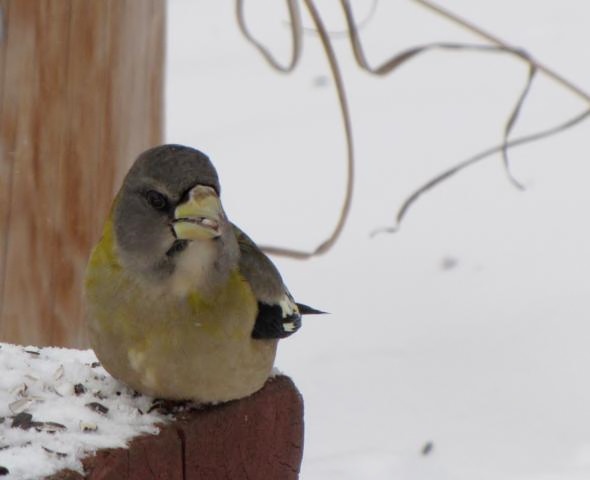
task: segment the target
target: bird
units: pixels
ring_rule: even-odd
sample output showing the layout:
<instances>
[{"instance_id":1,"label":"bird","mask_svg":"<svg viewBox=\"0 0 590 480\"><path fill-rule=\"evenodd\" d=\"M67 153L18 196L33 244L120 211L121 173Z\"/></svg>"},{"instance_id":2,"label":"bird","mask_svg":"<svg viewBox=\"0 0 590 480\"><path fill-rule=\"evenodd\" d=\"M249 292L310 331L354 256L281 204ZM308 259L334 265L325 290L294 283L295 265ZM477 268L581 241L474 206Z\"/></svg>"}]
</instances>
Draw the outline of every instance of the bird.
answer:
<instances>
[{"instance_id":1,"label":"bird","mask_svg":"<svg viewBox=\"0 0 590 480\"><path fill-rule=\"evenodd\" d=\"M278 342L299 330L302 315L325 313L306 305L295 302L275 265L240 228L229 221L221 203L219 179L215 168L207 155L197 149L177 144L155 146L140 154L130 168L114 200L99 241L92 250L86 267L84 291L87 322L90 344L103 367L114 377L140 393L166 400L205 403L219 403L246 397L262 388L271 374Z\"/></svg>"}]
</instances>

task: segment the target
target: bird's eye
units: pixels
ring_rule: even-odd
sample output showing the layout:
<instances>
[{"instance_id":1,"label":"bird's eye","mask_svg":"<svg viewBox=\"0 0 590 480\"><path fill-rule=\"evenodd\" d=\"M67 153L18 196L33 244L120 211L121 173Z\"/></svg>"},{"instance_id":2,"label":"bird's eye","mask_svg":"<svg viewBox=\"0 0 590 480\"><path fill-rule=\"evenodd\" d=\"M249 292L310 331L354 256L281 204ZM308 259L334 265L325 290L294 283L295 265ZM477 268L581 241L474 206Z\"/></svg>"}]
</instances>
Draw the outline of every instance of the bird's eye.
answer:
<instances>
[{"instance_id":1,"label":"bird's eye","mask_svg":"<svg viewBox=\"0 0 590 480\"><path fill-rule=\"evenodd\" d=\"M162 194L153 190L151 190L146 193L146 198L148 202L154 209L159 210L163 210L167 209L168 205L168 201L166 197Z\"/></svg>"}]
</instances>

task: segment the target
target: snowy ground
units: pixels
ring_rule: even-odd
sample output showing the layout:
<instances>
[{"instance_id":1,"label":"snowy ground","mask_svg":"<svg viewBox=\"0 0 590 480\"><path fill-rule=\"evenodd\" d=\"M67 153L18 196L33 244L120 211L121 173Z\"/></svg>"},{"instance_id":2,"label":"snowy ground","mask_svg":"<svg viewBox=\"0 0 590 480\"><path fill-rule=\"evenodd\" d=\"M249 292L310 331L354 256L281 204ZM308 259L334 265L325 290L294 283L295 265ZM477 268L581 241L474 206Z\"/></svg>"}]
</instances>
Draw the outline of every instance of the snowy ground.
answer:
<instances>
[{"instance_id":1,"label":"snowy ground","mask_svg":"<svg viewBox=\"0 0 590 480\"><path fill-rule=\"evenodd\" d=\"M296 298L333 314L308 319L298 335L282 343L277 365L294 378L306 401L306 443L302 479L567 480L590 478L590 311L588 277L590 250L588 164L590 122L558 137L511 152L514 173L528 188L523 194L509 185L498 157L455 178L421 200L397 235L368 238L370 230L391 223L396 208L411 190L447 166L499 141L506 118L523 84L527 68L513 59L497 54L433 53L405 65L391 78L379 79L363 74L354 66L347 41L334 40L344 71L354 119L358 172L353 212L341 241L329 255L306 262L275 259ZM191 144L209 153L220 171L224 203L230 216L258 242L306 248L317 246L333 228L344 189L344 145L333 86L317 38L306 35L302 64L293 77L274 74L237 32L232 1L170 0L167 100L167 141ZM445 0L445 6L522 46L575 82L590 89L590 65L587 59L589 2L583 1L520 0L515 2ZM405 46L437 40L478 40L408 1L382 0L372 23L362 32L369 58L375 63ZM539 78L514 134L519 135L552 125L584 109L583 103L550 81ZM254 30L285 58L289 39L283 2L252 0L246 3ZM332 2L319 2L331 30L339 30L343 23ZM352 3L361 18L372 2L358 0ZM434 446L428 456L420 453L428 441Z\"/></svg>"}]
</instances>

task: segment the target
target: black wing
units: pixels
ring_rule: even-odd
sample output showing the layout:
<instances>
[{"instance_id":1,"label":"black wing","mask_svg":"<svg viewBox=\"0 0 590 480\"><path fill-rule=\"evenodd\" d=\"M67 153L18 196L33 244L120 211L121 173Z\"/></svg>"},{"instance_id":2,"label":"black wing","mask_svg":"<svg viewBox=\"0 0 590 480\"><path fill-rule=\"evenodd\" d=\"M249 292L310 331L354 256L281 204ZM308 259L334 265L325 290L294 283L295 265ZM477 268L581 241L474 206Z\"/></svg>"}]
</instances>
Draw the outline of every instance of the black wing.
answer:
<instances>
[{"instance_id":1,"label":"black wing","mask_svg":"<svg viewBox=\"0 0 590 480\"><path fill-rule=\"evenodd\" d=\"M301 315L309 313L324 313L304 305L295 303L292 297L283 282L279 272L271 261L255 244L249 237L234 225L234 230L240 249L241 256L239 264L240 272L248 282L258 302L258 312L252 334L253 339L277 339L284 338L293 334L301 327Z\"/></svg>"},{"instance_id":2,"label":"black wing","mask_svg":"<svg viewBox=\"0 0 590 480\"><path fill-rule=\"evenodd\" d=\"M296 332L301 326L301 315L297 312L287 316L283 316L282 308L278 305L269 305L262 302L258 302L258 313L252 335L253 338L260 339L276 339L285 338Z\"/></svg>"}]
</instances>

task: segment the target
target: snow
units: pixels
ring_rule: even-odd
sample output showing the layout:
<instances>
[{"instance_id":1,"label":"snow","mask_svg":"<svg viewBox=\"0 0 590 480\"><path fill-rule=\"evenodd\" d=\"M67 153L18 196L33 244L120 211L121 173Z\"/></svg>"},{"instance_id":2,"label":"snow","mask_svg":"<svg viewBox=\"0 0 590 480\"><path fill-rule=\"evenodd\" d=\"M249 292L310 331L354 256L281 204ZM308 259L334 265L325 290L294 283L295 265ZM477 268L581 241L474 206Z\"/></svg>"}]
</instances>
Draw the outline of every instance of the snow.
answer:
<instances>
[{"instance_id":1,"label":"snow","mask_svg":"<svg viewBox=\"0 0 590 480\"><path fill-rule=\"evenodd\" d=\"M3 477L14 480L37 479L67 468L82 472L81 459L98 449L124 447L132 437L142 434L156 434L158 430L156 423L166 420L162 415L148 412L153 399L141 395L136 396L133 391L112 378L104 369L96 364L97 360L91 350L82 351L73 349L24 347L0 343L0 448L0 466L8 469L9 474ZM23 414L33 415L26 421L18 427Z\"/></svg>"},{"instance_id":2,"label":"snow","mask_svg":"<svg viewBox=\"0 0 590 480\"><path fill-rule=\"evenodd\" d=\"M498 156L464 172L423 197L409 213L400 233L369 238L371 230L392 223L397 207L412 190L448 166L501 141L504 124L526 80L527 67L506 55L437 51L411 61L389 78L375 78L361 72L354 63L347 40L334 39L350 99L358 164L355 195L350 220L338 245L325 256L305 262L274 258L296 300L332 313L328 316L308 317L299 333L281 343L276 365L294 379L305 398L306 434L302 480L394 479L411 480L574 480L590 478L589 292L590 234L587 207L590 203L589 122L556 137L511 151L512 172L528 189L518 192L507 179ZM335 93L319 42L313 34L305 35L301 65L291 77L275 73L239 34L234 18L233 2L169 0L166 141L189 144L208 152L220 172L224 205L230 217L259 243L311 249L323 241L335 224L344 190L345 148ZM559 3L543 0L511 2L446 0L443 5L521 47L583 87L589 84L590 66L582 54L589 43L588 3L581 0ZM411 2L379 1L375 17L361 33L372 65L411 45L440 40L473 42L479 40ZM512 136L517 136L552 126L584 110L586 104L539 74ZM245 1L253 32L286 64L289 41L284 2ZM344 27L335 2L317 2L331 31ZM371 2L351 1L360 19ZM428 456L421 453L428 441L434 445Z\"/></svg>"}]
</instances>

